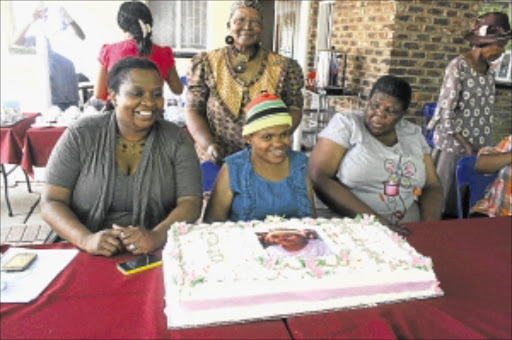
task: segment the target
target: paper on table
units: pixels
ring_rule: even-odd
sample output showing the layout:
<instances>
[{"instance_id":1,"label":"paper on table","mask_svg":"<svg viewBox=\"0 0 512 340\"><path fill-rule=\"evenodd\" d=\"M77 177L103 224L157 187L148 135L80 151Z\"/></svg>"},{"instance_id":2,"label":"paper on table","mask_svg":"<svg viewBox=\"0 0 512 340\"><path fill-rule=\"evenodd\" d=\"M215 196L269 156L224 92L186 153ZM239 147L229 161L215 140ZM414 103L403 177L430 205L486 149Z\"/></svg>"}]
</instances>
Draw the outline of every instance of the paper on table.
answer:
<instances>
[{"instance_id":1,"label":"paper on table","mask_svg":"<svg viewBox=\"0 0 512 340\"><path fill-rule=\"evenodd\" d=\"M38 297L51 282L73 259L78 254L78 250L74 249L69 250L49 249L9 248L2 256L1 263L2 265L18 253L37 253L37 258L28 269L22 272L1 272L2 289L0 293L0 303L27 303Z\"/></svg>"}]
</instances>

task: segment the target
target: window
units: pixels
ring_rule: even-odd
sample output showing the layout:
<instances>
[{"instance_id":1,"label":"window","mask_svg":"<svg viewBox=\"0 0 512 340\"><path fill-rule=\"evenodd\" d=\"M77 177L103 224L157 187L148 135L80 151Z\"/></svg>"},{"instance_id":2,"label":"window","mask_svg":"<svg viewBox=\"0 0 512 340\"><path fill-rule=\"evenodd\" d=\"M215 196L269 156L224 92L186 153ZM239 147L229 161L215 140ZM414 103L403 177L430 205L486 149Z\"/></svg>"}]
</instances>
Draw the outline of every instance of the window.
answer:
<instances>
[{"instance_id":1,"label":"window","mask_svg":"<svg viewBox=\"0 0 512 340\"><path fill-rule=\"evenodd\" d=\"M334 10L334 1L323 1L319 3L318 23L318 27L317 46L317 51L326 50L330 50L331 48L332 17Z\"/></svg>"},{"instance_id":2,"label":"window","mask_svg":"<svg viewBox=\"0 0 512 340\"><path fill-rule=\"evenodd\" d=\"M158 44L171 46L177 56L193 55L198 52L207 48L207 44L208 34L207 30L208 24L208 1L201 0L175 1L153 1L149 0L148 4L153 16L153 40Z\"/></svg>"}]
</instances>

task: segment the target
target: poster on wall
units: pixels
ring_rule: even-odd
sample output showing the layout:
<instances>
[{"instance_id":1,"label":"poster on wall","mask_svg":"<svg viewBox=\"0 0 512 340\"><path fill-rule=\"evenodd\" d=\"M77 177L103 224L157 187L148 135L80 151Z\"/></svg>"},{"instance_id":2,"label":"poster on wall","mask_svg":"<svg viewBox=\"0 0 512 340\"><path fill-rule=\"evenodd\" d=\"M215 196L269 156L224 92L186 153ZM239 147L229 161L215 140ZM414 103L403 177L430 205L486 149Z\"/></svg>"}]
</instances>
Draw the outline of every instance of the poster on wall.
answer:
<instances>
[{"instance_id":1,"label":"poster on wall","mask_svg":"<svg viewBox=\"0 0 512 340\"><path fill-rule=\"evenodd\" d=\"M512 51L506 51L501 57L498 64L495 70L495 77L496 83L501 84L512 86Z\"/></svg>"}]
</instances>

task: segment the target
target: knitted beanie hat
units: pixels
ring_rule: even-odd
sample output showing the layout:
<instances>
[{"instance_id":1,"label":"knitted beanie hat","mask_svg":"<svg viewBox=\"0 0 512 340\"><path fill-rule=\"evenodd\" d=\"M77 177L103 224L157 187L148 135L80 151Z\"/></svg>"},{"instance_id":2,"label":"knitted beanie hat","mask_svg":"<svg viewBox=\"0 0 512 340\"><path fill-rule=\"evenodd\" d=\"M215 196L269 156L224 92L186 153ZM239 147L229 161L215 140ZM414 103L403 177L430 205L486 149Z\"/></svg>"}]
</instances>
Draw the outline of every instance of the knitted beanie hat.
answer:
<instances>
[{"instance_id":1,"label":"knitted beanie hat","mask_svg":"<svg viewBox=\"0 0 512 340\"><path fill-rule=\"evenodd\" d=\"M284 125L292 126L292 119L284 102L278 97L266 92L257 96L245 106L246 116L242 134L244 136L269 127Z\"/></svg>"}]
</instances>

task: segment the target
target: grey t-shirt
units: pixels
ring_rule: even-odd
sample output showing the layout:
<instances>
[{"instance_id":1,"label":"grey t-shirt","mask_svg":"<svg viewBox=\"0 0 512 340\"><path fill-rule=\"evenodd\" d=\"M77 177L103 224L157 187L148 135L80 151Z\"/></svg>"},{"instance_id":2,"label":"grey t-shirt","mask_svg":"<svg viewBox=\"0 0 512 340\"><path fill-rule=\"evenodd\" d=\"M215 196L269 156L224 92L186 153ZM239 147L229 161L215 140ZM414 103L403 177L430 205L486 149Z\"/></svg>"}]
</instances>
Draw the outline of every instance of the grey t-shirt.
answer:
<instances>
[{"instance_id":1,"label":"grey t-shirt","mask_svg":"<svg viewBox=\"0 0 512 340\"><path fill-rule=\"evenodd\" d=\"M354 194L377 213L389 218L394 211L399 210L404 212L404 207L411 210L417 206L411 207L416 199L413 193L415 188L422 188L426 181L426 171L423 159L425 154L430 154L431 151L422 134L420 127L403 119L397 123L396 128L398 143L390 147L384 145L370 134L364 124L364 112L337 113L331 120L326 128L320 133L318 137L328 139L348 149L339 166L337 177ZM394 180L400 182L399 197L384 196L384 181ZM419 220L419 215L416 210L413 220Z\"/></svg>"}]
</instances>

